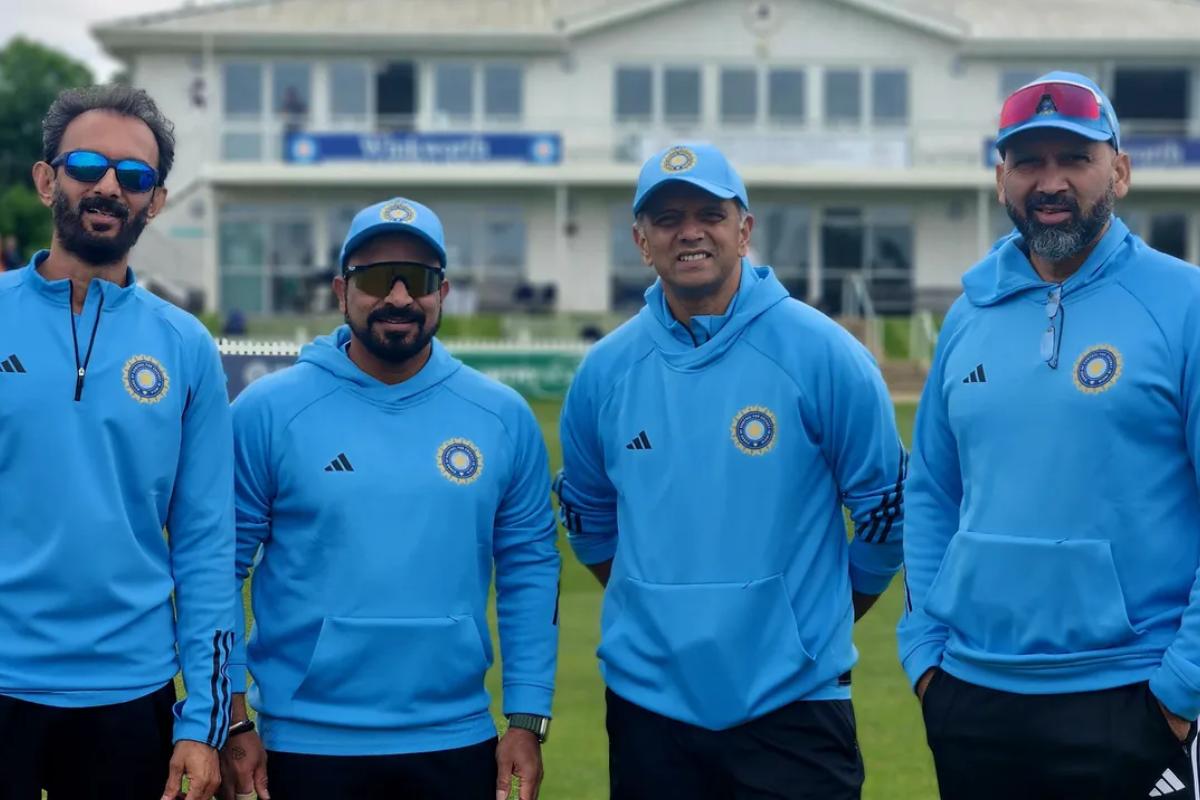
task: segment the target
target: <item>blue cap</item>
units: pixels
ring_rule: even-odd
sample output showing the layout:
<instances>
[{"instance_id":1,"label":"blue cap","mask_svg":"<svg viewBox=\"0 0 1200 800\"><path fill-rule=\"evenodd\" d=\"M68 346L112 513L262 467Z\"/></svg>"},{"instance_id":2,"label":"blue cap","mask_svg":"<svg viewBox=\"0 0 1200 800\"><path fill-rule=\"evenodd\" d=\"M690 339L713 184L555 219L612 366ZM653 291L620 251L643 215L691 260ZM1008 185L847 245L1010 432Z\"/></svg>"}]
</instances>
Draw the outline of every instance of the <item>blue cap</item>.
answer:
<instances>
[{"instance_id":1,"label":"blue cap","mask_svg":"<svg viewBox=\"0 0 1200 800\"><path fill-rule=\"evenodd\" d=\"M741 177L720 151L710 144L675 144L664 149L647 160L641 168L633 208L634 217L639 213L651 194L665 183L674 182L689 183L721 199L737 199L743 208L749 209L747 192Z\"/></svg>"},{"instance_id":2,"label":"blue cap","mask_svg":"<svg viewBox=\"0 0 1200 800\"><path fill-rule=\"evenodd\" d=\"M1054 128L1068 131L1091 140L1111 142L1115 149L1120 150L1120 129L1115 111L1110 100L1095 82L1081 74L1063 71L1051 71L1026 86L1044 83L1063 82L1083 85L1094 91L1101 101L1101 113L1099 118L1094 120L1085 118L1065 116L1050 108L1043 110L1024 122L1000 129L995 145L1002 153L1006 140L1019 133L1036 128Z\"/></svg>"},{"instance_id":3,"label":"blue cap","mask_svg":"<svg viewBox=\"0 0 1200 800\"><path fill-rule=\"evenodd\" d=\"M420 203L404 198L397 197L370 206L357 213L352 221L340 253L340 268L345 270L348 257L356 249L377 236L388 234L401 234L413 236L427 243L436 253L442 268L446 266L446 253L443 226L439 218L432 210Z\"/></svg>"}]
</instances>

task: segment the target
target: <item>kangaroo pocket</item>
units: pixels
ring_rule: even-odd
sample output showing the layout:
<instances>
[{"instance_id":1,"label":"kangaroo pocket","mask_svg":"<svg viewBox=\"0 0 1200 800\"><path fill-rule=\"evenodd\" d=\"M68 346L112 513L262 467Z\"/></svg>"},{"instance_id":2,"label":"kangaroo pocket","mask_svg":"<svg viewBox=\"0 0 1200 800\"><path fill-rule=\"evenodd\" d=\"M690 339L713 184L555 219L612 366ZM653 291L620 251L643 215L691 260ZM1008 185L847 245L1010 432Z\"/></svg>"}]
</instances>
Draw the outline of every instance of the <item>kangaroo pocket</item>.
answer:
<instances>
[{"instance_id":1,"label":"kangaroo pocket","mask_svg":"<svg viewBox=\"0 0 1200 800\"><path fill-rule=\"evenodd\" d=\"M609 686L632 701L671 717L717 729L737 724L754 715L759 705L779 695L812 659L800 640L797 623L781 575L749 582L681 585L653 584L626 577L619 585L619 612L603 636L598 655L605 664Z\"/></svg>"},{"instance_id":2,"label":"kangaroo pocket","mask_svg":"<svg viewBox=\"0 0 1200 800\"><path fill-rule=\"evenodd\" d=\"M1047 540L961 531L953 537L927 597L926 610L930 616L948 625L953 633L949 648L986 655L990 661L1038 661L1055 662L1057 656L1075 656L1129 644L1139 633L1131 625L1108 540Z\"/></svg>"},{"instance_id":3,"label":"kangaroo pocket","mask_svg":"<svg viewBox=\"0 0 1200 800\"><path fill-rule=\"evenodd\" d=\"M325 617L307 672L293 695L295 715L302 719L366 728L401 728L448 723L487 711L488 699L484 684L487 662L479 632L472 615L431 618L386 619Z\"/></svg>"}]
</instances>

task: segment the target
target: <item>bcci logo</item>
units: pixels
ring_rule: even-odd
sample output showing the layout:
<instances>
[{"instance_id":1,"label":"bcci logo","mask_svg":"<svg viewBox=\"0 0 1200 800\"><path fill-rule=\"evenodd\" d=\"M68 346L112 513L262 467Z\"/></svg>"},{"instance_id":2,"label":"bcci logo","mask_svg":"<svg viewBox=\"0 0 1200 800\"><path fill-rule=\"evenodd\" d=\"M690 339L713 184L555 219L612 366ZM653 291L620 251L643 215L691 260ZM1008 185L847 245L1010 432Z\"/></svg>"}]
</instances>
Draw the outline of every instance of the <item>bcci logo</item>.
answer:
<instances>
[{"instance_id":1,"label":"bcci logo","mask_svg":"<svg viewBox=\"0 0 1200 800\"><path fill-rule=\"evenodd\" d=\"M761 406L748 406L735 415L731 428L731 437L736 447L747 455L760 456L770 451L775 444L777 429L777 420L770 410Z\"/></svg>"},{"instance_id":2,"label":"bcci logo","mask_svg":"<svg viewBox=\"0 0 1200 800\"><path fill-rule=\"evenodd\" d=\"M661 168L664 172L675 173L684 172L693 168L696 163L696 155L689 147L677 146L670 149L663 157L661 163Z\"/></svg>"},{"instance_id":3,"label":"bcci logo","mask_svg":"<svg viewBox=\"0 0 1200 800\"><path fill-rule=\"evenodd\" d=\"M436 459L439 471L449 480L460 485L470 484L478 478L483 468L483 458L476 445L467 439L455 438L444 443L439 447Z\"/></svg>"},{"instance_id":4,"label":"bcci logo","mask_svg":"<svg viewBox=\"0 0 1200 800\"><path fill-rule=\"evenodd\" d=\"M1119 378L1123 369L1123 362L1119 351L1110 345L1099 345L1088 349L1076 362L1074 370L1074 379L1076 388L1085 393L1091 394L1103 392L1111 388Z\"/></svg>"},{"instance_id":5,"label":"bcci logo","mask_svg":"<svg viewBox=\"0 0 1200 800\"><path fill-rule=\"evenodd\" d=\"M386 205L381 209L380 214L381 219L389 222L408 223L412 223L416 216L416 212L414 208L405 202L399 201L395 201Z\"/></svg>"},{"instance_id":6,"label":"bcci logo","mask_svg":"<svg viewBox=\"0 0 1200 800\"><path fill-rule=\"evenodd\" d=\"M162 400L169 390L169 378L162 364L152 357L145 355L136 355L126 362L123 371L123 381L126 389L134 400L146 404L153 404Z\"/></svg>"}]
</instances>

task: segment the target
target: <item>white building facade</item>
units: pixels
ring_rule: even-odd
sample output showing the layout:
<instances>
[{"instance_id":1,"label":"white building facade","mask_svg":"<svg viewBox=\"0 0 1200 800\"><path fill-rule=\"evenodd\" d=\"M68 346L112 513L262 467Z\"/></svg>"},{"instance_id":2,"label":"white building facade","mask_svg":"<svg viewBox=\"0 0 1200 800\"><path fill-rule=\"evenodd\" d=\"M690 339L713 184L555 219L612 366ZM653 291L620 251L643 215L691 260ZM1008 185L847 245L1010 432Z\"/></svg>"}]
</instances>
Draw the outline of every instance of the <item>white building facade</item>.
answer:
<instances>
[{"instance_id":1,"label":"white building facade","mask_svg":"<svg viewBox=\"0 0 1200 800\"><path fill-rule=\"evenodd\" d=\"M844 309L852 286L867 289L882 314L944 308L958 292L960 276L1010 225L995 196L990 144L1004 94L1052 68L1072 69L1094 76L1113 98L1134 163L1133 190L1118 212L1152 245L1195 262L1200 259L1200 4L1173 0L1066 0L1049 9L1030 0L998 4L976 0L540 0L260 0L209 4L102 25L94 33L176 124L178 143L167 211L145 233L133 260L141 273L196 290L207 309L256 315L323 312L340 242L355 210L391 195L408 195L438 210L447 228L451 275L462 310L539 308L594 312L635 310L652 276L631 245L629 208L640 160L673 140L704 140L721 146L745 177L756 222L753 243L759 262L772 264L793 294L834 313Z\"/></svg>"}]
</instances>

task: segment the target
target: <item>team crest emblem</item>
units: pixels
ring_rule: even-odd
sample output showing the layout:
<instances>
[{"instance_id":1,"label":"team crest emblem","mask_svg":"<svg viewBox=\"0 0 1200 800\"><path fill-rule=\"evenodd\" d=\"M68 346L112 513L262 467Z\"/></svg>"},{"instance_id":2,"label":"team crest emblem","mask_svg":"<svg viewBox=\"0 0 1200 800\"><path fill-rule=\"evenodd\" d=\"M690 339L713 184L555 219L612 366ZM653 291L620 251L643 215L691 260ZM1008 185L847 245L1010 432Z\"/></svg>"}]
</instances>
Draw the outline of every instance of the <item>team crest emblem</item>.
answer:
<instances>
[{"instance_id":1,"label":"team crest emblem","mask_svg":"<svg viewBox=\"0 0 1200 800\"><path fill-rule=\"evenodd\" d=\"M1108 391L1118 381L1123 369L1123 359L1118 350L1110 345L1097 345L1086 350L1075 363L1074 372L1074 381L1077 389L1085 393L1092 394Z\"/></svg>"},{"instance_id":2,"label":"team crest emblem","mask_svg":"<svg viewBox=\"0 0 1200 800\"><path fill-rule=\"evenodd\" d=\"M697 159L695 153L689 148L680 146L670 148L663 157L661 163L661 168L664 172L675 173L688 171L694 167Z\"/></svg>"},{"instance_id":3,"label":"team crest emblem","mask_svg":"<svg viewBox=\"0 0 1200 800\"><path fill-rule=\"evenodd\" d=\"M438 449L436 460L439 471L449 480L460 485L466 485L475 481L481 474L484 464L482 454L474 443L466 439L456 438L443 443Z\"/></svg>"},{"instance_id":4,"label":"team crest emblem","mask_svg":"<svg viewBox=\"0 0 1200 800\"><path fill-rule=\"evenodd\" d=\"M748 406L735 415L731 428L731 436L736 447L747 455L760 456L770 451L775 444L777 432L777 422L773 413L767 408L760 406Z\"/></svg>"},{"instance_id":5,"label":"team crest emblem","mask_svg":"<svg viewBox=\"0 0 1200 800\"><path fill-rule=\"evenodd\" d=\"M381 209L380 214L381 219L389 222L410 223L416 218L416 212L414 208L407 203L400 201L395 201L386 205Z\"/></svg>"},{"instance_id":6,"label":"team crest emblem","mask_svg":"<svg viewBox=\"0 0 1200 800\"><path fill-rule=\"evenodd\" d=\"M153 404L163 400L169 389L169 376L161 363L149 355L135 355L126 362L123 371L123 381L126 389L134 400L146 404Z\"/></svg>"}]
</instances>

